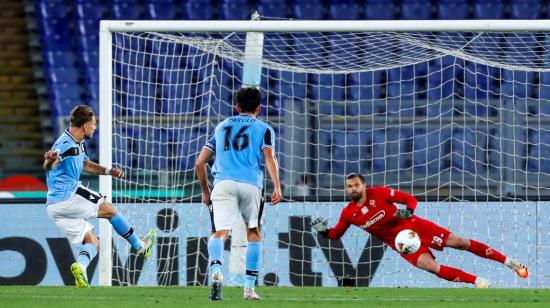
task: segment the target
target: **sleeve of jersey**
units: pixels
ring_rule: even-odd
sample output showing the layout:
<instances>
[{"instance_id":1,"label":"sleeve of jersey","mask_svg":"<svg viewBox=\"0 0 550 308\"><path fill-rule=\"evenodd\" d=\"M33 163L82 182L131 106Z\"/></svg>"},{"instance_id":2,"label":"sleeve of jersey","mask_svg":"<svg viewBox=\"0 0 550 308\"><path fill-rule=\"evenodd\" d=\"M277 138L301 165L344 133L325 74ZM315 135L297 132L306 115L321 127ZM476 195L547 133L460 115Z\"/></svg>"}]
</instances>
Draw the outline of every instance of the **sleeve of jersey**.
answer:
<instances>
[{"instance_id":1,"label":"sleeve of jersey","mask_svg":"<svg viewBox=\"0 0 550 308\"><path fill-rule=\"evenodd\" d=\"M335 226L327 230L327 238L332 240L336 240L340 238L346 232L349 227L349 223L346 221L344 211L342 211L342 213L339 219L339 220Z\"/></svg>"},{"instance_id":2,"label":"sleeve of jersey","mask_svg":"<svg viewBox=\"0 0 550 308\"><path fill-rule=\"evenodd\" d=\"M203 146L205 147L211 151L211 152L215 153L216 149L216 143L215 136L215 132L213 132L209 139L207 141L205 145Z\"/></svg>"},{"instance_id":3,"label":"sleeve of jersey","mask_svg":"<svg viewBox=\"0 0 550 308\"><path fill-rule=\"evenodd\" d=\"M271 149L275 150L275 135L274 130L270 127L268 127L264 135L264 139L262 143L262 150L268 147L273 148Z\"/></svg>"},{"instance_id":4,"label":"sleeve of jersey","mask_svg":"<svg viewBox=\"0 0 550 308\"><path fill-rule=\"evenodd\" d=\"M417 200L415 197L404 192L399 191L394 189L388 188L387 191L388 195L387 200L388 198L388 201L402 204L406 205L407 208L413 211L415 211L417 206Z\"/></svg>"},{"instance_id":5,"label":"sleeve of jersey","mask_svg":"<svg viewBox=\"0 0 550 308\"><path fill-rule=\"evenodd\" d=\"M60 161L63 161L66 157L70 156L70 152L73 151L73 147L71 147L71 145L68 141L64 141L64 142L57 143L52 146L51 151L57 151L58 153L58 157Z\"/></svg>"}]
</instances>

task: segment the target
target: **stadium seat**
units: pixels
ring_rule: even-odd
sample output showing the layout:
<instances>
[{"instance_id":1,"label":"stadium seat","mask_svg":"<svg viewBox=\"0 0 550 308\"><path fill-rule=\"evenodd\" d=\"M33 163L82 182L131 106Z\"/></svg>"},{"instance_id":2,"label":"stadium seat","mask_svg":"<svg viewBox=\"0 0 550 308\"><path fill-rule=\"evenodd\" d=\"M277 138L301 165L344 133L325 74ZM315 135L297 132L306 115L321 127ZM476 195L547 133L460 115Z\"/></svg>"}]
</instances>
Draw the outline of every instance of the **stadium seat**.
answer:
<instances>
[{"instance_id":1,"label":"stadium seat","mask_svg":"<svg viewBox=\"0 0 550 308\"><path fill-rule=\"evenodd\" d=\"M328 6L329 14L329 19L340 20L359 20L361 11L358 1L354 0L350 0L346 1L330 1Z\"/></svg>"},{"instance_id":2,"label":"stadium seat","mask_svg":"<svg viewBox=\"0 0 550 308\"><path fill-rule=\"evenodd\" d=\"M79 73L77 69L71 66L63 67L54 66L49 68L48 76L49 82L56 83L62 83L73 84L78 83L79 77Z\"/></svg>"},{"instance_id":3,"label":"stadium seat","mask_svg":"<svg viewBox=\"0 0 550 308\"><path fill-rule=\"evenodd\" d=\"M68 19L64 18L59 18L55 19L41 19L40 22L41 30L41 34L40 38L42 42L44 49L49 50L71 50L73 46L72 36L69 30L69 23Z\"/></svg>"},{"instance_id":4,"label":"stadium seat","mask_svg":"<svg viewBox=\"0 0 550 308\"><path fill-rule=\"evenodd\" d=\"M468 128L460 128L455 130L452 140L452 157L451 155L452 166L459 171L463 171L474 174L485 170L487 166L486 161L487 154L486 151L486 135L478 133L475 133Z\"/></svg>"},{"instance_id":5,"label":"stadium seat","mask_svg":"<svg viewBox=\"0 0 550 308\"><path fill-rule=\"evenodd\" d=\"M250 5L248 0L234 0L232 1L221 1L219 9L219 19L224 20L250 20L253 10Z\"/></svg>"},{"instance_id":6,"label":"stadium seat","mask_svg":"<svg viewBox=\"0 0 550 308\"><path fill-rule=\"evenodd\" d=\"M343 101L345 98L345 78L343 74L314 74L314 81L310 84L311 88L309 93L312 100L321 101L331 102L338 101ZM331 110L328 110L329 114L332 114L329 112L338 112L334 114L339 114L343 115L345 107L342 104L341 108L336 108L337 110L334 109L335 105ZM324 114L327 110L321 109L320 112Z\"/></svg>"},{"instance_id":7,"label":"stadium seat","mask_svg":"<svg viewBox=\"0 0 550 308\"><path fill-rule=\"evenodd\" d=\"M310 20L319 20L325 18L325 7L322 3L318 2L301 2L297 1L299 2L294 2L293 7L293 18L297 19Z\"/></svg>"},{"instance_id":8,"label":"stadium seat","mask_svg":"<svg viewBox=\"0 0 550 308\"><path fill-rule=\"evenodd\" d=\"M183 18L189 20L209 20L214 19L214 15L215 9L213 5L211 0L189 0L184 3L183 14Z\"/></svg>"},{"instance_id":9,"label":"stadium seat","mask_svg":"<svg viewBox=\"0 0 550 308\"><path fill-rule=\"evenodd\" d=\"M275 81L274 90L277 93L281 93L284 97L289 98L300 98L302 99L306 97L307 85L307 75L308 74L304 73L285 71L281 71L280 79Z\"/></svg>"},{"instance_id":10,"label":"stadium seat","mask_svg":"<svg viewBox=\"0 0 550 308\"><path fill-rule=\"evenodd\" d=\"M427 92L427 98L430 100L438 100L450 98L454 95L455 87L455 74L459 69L459 65L454 61L461 61L451 56L443 56L445 57L431 61L428 65L427 83L428 87Z\"/></svg>"},{"instance_id":11,"label":"stadium seat","mask_svg":"<svg viewBox=\"0 0 550 308\"><path fill-rule=\"evenodd\" d=\"M415 86L419 85L415 81L415 70L412 65L404 66L405 67L396 68L388 70L387 97L389 98L412 99L414 96L416 91Z\"/></svg>"},{"instance_id":12,"label":"stadium seat","mask_svg":"<svg viewBox=\"0 0 550 308\"><path fill-rule=\"evenodd\" d=\"M289 3L285 0L259 0L256 4L256 8L261 16L268 19L271 18L289 18Z\"/></svg>"},{"instance_id":13,"label":"stadium seat","mask_svg":"<svg viewBox=\"0 0 550 308\"><path fill-rule=\"evenodd\" d=\"M348 77L347 83L348 85L348 98L351 100L370 100L374 99L381 98L382 92L382 87L383 71L373 71L371 72L365 72L351 73ZM372 114L372 110L365 110L361 109L354 112L348 109L349 114L360 114L365 115Z\"/></svg>"},{"instance_id":14,"label":"stadium seat","mask_svg":"<svg viewBox=\"0 0 550 308\"><path fill-rule=\"evenodd\" d=\"M504 18L505 10L505 5L503 0L476 0L474 6L474 19L500 19Z\"/></svg>"},{"instance_id":15,"label":"stadium seat","mask_svg":"<svg viewBox=\"0 0 550 308\"><path fill-rule=\"evenodd\" d=\"M497 81L499 78L499 71L493 67L489 67L486 65L477 63L467 62L464 75L464 97L469 100L476 101L486 101L497 96L498 92Z\"/></svg>"},{"instance_id":16,"label":"stadium seat","mask_svg":"<svg viewBox=\"0 0 550 308\"><path fill-rule=\"evenodd\" d=\"M432 6L430 1L420 0L403 0L401 3L401 19L410 20L417 20L432 19L433 14L432 10Z\"/></svg>"},{"instance_id":17,"label":"stadium seat","mask_svg":"<svg viewBox=\"0 0 550 308\"><path fill-rule=\"evenodd\" d=\"M45 64L50 67L68 67L73 66L76 62L76 58L75 54L71 51L47 51L45 54Z\"/></svg>"},{"instance_id":18,"label":"stadium seat","mask_svg":"<svg viewBox=\"0 0 550 308\"><path fill-rule=\"evenodd\" d=\"M386 153L386 131L383 129L375 129L372 134L372 172L377 173L386 171L386 158L387 160Z\"/></svg>"},{"instance_id":19,"label":"stadium seat","mask_svg":"<svg viewBox=\"0 0 550 308\"><path fill-rule=\"evenodd\" d=\"M550 72L541 72L540 75L539 97L541 100L545 100L545 101L541 103L548 105L550 100Z\"/></svg>"},{"instance_id":20,"label":"stadium seat","mask_svg":"<svg viewBox=\"0 0 550 308\"><path fill-rule=\"evenodd\" d=\"M117 0L111 2L110 6L111 18L119 20L137 20L142 19L142 13L144 9L141 4L137 3L133 0Z\"/></svg>"},{"instance_id":21,"label":"stadium seat","mask_svg":"<svg viewBox=\"0 0 550 308\"><path fill-rule=\"evenodd\" d=\"M388 20L397 19L397 6L395 0L365 0L364 5L364 13L365 19L376 20Z\"/></svg>"},{"instance_id":22,"label":"stadium seat","mask_svg":"<svg viewBox=\"0 0 550 308\"><path fill-rule=\"evenodd\" d=\"M41 18L46 19L51 19L66 18L68 15L68 11L67 6L64 0L50 0L46 1L42 0L37 2L38 8L38 14Z\"/></svg>"},{"instance_id":23,"label":"stadium seat","mask_svg":"<svg viewBox=\"0 0 550 308\"><path fill-rule=\"evenodd\" d=\"M450 137L447 130L435 130L427 131L423 129L416 129L414 133L413 142L412 163L414 172L419 173L433 174L442 171L446 166L446 153L445 149Z\"/></svg>"},{"instance_id":24,"label":"stadium seat","mask_svg":"<svg viewBox=\"0 0 550 308\"><path fill-rule=\"evenodd\" d=\"M83 67L93 69L99 69L99 52L95 50L85 50L80 52L80 61Z\"/></svg>"},{"instance_id":25,"label":"stadium seat","mask_svg":"<svg viewBox=\"0 0 550 308\"><path fill-rule=\"evenodd\" d=\"M100 19L78 19L77 22L77 33L79 44L81 49L90 50L99 50L99 31L100 23L99 25Z\"/></svg>"},{"instance_id":26,"label":"stadium seat","mask_svg":"<svg viewBox=\"0 0 550 308\"><path fill-rule=\"evenodd\" d=\"M458 19L469 19L470 15L470 9L468 1L458 0L441 0L438 4L438 19L451 19L453 20Z\"/></svg>"},{"instance_id":27,"label":"stadium seat","mask_svg":"<svg viewBox=\"0 0 550 308\"><path fill-rule=\"evenodd\" d=\"M105 16L105 8L102 0L93 0L89 1L85 0L76 0L75 3L75 11L77 20L94 20L98 22Z\"/></svg>"},{"instance_id":28,"label":"stadium seat","mask_svg":"<svg viewBox=\"0 0 550 308\"><path fill-rule=\"evenodd\" d=\"M150 19L159 20L170 20L177 19L178 15L178 6L175 0L147 0L147 12Z\"/></svg>"},{"instance_id":29,"label":"stadium seat","mask_svg":"<svg viewBox=\"0 0 550 308\"><path fill-rule=\"evenodd\" d=\"M510 10L511 18L516 19L537 19L541 15L542 9L541 0L511 0L510 5Z\"/></svg>"},{"instance_id":30,"label":"stadium seat","mask_svg":"<svg viewBox=\"0 0 550 308\"><path fill-rule=\"evenodd\" d=\"M65 116L69 114L71 109L74 107L74 103L70 108L68 107L70 102L75 102L80 103L81 95L81 90L79 84L57 83L49 83L50 101L56 105L56 109L52 111L52 115L57 116Z\"/></svg>"},{"instance_id":31,"label":"stadium seat","mask_svg":"<svg viewBox=\"0 0 550 308\"><path fill-rule=\"evenodd\" d=\"M528 171L535 172L550 173L550 131L543 129L538 131L534 131L530 134L529 141L530 145L529 146Z\"/></svg>"}]
</instances>

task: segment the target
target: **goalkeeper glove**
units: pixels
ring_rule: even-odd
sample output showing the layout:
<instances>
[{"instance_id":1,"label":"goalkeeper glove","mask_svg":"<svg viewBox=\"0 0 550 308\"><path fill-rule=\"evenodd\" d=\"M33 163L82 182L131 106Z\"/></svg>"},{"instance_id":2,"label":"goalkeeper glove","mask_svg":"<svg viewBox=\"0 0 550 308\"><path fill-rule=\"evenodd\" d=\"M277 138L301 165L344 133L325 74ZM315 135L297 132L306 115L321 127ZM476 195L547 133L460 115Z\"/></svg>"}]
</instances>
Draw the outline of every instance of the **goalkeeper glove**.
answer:
<instances>
[{"instance_id":1,"label":"goalkeeper glove","mask_svg":"<svg viewBox=\"0 0 550 308\"><path fill-rule=\"evenodd\" d=\"M328 220L324 218L320 217L318 217L311 222L311 226L318 232L323 233L327 232L328 228Z\"/></svg>"},{"instance_id":2,"label":"goalkeeper glove","mask_svg":"<svg viewBox=\"0 0 550 308\"><path fill-rule=\"evenodd\" d=\"M413 216L413 212L411 209L407 208L405 209L398 209L395 215L395 216L400 218L403 219L407 219Z\"/></svg>"}]
</instances>

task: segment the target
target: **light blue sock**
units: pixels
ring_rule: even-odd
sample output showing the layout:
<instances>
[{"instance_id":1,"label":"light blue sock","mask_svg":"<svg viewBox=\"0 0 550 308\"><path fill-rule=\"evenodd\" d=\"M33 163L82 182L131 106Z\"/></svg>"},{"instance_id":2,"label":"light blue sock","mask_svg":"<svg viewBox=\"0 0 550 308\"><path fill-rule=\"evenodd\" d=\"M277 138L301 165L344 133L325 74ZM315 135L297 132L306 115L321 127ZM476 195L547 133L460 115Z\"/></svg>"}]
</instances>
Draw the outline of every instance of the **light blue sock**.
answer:
<instances>
[{"instance_id":1,"label":"light blue sock","mask_svg":"<svg viewBox=\"0 0 550 308\"><path fill-rule=\"evenodd\" d=\"M259 267L259 263L261 251L261 242L249 242L247 247L246 262L246 271L245 282L244 286L247 288L254 288L258 274Z\"/></svg>"},{"instance_id":2,"label":"light blue sock","mask_svg":"<svg viewBox=\"0 0 550 308\"><path fill-rule=\"evenodd\" d=\"M95 246L89 243L85 243L87 244L82 245L79 250L79 254L75 260L85 268L87 267L97 254L97 250Z\"/></svg>"},{"instance_id":3,"label":"light blue sock","mask_svg":"<svg viewBox=\"0 0 550 308\"><path fill-rule=\"evenodd\" d=\"M222 239L215 237L210 237L208 244L208 251L210 262L210 273L217 272L221 272L221 269L223 258L224 243Z\"/></svg>"},{"instance_id":4,"label":"light blue sock","mask_svg":"<svg viewBox=\"0 0 550 308\"><path fill-rule=\"evenodd\" d=\"M141 242L138 237L134 232L133 228L132 228L124 217L119 213L118 213L109 220L111 224L117 233L126 239L131 245L132 249L137 250L141 247Z\"/></svg>"}]
</instances>

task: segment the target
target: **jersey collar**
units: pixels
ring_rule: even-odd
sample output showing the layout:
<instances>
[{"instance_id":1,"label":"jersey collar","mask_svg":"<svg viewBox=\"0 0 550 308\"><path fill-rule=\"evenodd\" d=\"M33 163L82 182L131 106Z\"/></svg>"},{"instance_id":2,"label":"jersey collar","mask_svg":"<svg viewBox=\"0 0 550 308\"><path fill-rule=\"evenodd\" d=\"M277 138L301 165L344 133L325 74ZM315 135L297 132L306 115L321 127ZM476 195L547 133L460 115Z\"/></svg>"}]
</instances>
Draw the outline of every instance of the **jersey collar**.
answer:
<instances>
[{"instance_id":1,"label":"jersey collar","mask_svg":"<svg viewBox=\"0 0 550 308\"><path fill-rule=\"evenodd\" d=\"M82 143L75 140L75 139L70 133L68 128L66 128L64 132L76 143L79 144Z\"/></svg>"}]
</instances>

